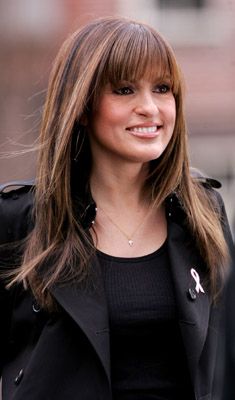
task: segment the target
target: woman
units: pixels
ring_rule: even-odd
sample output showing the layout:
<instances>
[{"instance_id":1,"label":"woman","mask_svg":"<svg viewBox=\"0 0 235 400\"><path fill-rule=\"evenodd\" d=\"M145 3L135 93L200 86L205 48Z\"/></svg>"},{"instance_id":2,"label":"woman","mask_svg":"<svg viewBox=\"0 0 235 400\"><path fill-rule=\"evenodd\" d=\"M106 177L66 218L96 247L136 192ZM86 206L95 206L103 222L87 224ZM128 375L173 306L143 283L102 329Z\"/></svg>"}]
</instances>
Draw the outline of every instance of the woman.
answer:
<instances>
[{"instance_id":1,"label":"woman","mask_svg":"<svg viewBox=\"0 0 235 400\"><path fill-rule=\"evenodd\" d=\"M3 399L26 400L59 399L133 399L210 399L215 359L217 322L219 311L219 297L228 257L228 244L231 240L222 201L212 187L217 185L217 181L190 175L183 107L181 74L171 48L157 32L147 25L120 18L105 18L92 22L77 32L64 43L55 62L50 81L41 130L41 140L35 186L23 185L20 189L6 192L7 185L3 186L1 200L2 242L1 263L3 272L1 309L4 328L1 333L3 389Z\"/></svg>"}]
</instances>

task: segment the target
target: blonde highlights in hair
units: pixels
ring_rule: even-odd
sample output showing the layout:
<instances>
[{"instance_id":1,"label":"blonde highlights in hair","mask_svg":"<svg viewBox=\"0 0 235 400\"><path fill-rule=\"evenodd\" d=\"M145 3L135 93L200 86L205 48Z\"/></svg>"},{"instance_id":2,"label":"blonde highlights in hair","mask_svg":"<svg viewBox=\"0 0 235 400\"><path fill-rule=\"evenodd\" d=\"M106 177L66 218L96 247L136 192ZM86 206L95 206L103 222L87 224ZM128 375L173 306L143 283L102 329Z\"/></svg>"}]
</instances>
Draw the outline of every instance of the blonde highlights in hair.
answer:
<instances>
[{"instance_id":1,"label":"blonde highlights in hair","mask_svg":"<svg viewBox=\"0 0 235 400\"><path fill-rule=\"evenodd\" d=\"M197 245L210 268L210 275L212 287L215 292L216 281L226 260L227 250L218 216L214 211L210 201L197 183L190 177L187 150L187 139L183 107L183 81L173 51L159 33L147 25L122 18L104 18L90 23L76 32L66 40L58 54L51 74L40 133L41 149L38 160L34 211L35 217L35 224L26 244L22 263L11 283L24 282L29 285L40 302L49 308L50 300L48 290L57 282L75 280L84 282L89 273L89 261L95 250L89 235L82 227L74 208L73 187L89 180L90 159L88 139L82 132L82 123L84 116L90 118L104 86L109 83L115 86L122 81L137 81L144 77L151 77L170 80L171 87L175 100L177 117L172 138L166 149L160 158L150 163L149 176L146 185L151 189L152 197L157 205L161 204L172 191L177 191L183 207L188 218L188 224L193 234L197 239ZM73 159L75 155L78 161L76 169L76 183L73 172ZM77 150L73 149L76 141L82 144ZM45 264L50 264L49 268L45 270Z\"/></svg>"}]
</instances>

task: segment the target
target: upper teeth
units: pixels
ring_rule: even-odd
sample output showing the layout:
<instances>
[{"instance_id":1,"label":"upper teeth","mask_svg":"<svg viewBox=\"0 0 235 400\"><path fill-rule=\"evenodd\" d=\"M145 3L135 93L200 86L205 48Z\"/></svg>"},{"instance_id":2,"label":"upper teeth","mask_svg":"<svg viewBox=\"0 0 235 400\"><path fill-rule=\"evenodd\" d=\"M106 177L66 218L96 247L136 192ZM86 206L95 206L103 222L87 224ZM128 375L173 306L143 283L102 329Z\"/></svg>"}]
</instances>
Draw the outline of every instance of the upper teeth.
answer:
<instances>
[{"instance_id":1,"label":"upper teeth","mask_svg":"<svg viewBox=\"0 0 235 400\"><path fill-rule=\"evenodd\" d=\"M156 132L157 130L157 126L153 126L149 127L134 127L129 130L140 133L149 133Z\"/></svg>"}]
</instances>

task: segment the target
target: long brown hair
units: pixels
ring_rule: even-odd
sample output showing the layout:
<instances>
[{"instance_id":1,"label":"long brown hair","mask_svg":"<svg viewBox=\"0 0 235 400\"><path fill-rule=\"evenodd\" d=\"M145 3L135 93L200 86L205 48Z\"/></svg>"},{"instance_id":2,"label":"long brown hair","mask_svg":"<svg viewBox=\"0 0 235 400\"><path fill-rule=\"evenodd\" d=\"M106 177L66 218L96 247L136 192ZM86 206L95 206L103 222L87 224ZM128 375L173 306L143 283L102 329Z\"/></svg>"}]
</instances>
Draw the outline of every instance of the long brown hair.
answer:
<instances>
[{"instance_id":1,"label":"long brown hair","mask_svg":"<svg viewBox=\"0 0 235 400\"><path fill-rule=\"evenodd\" d=\"M41 143L37 168L34 211L35 225L28 238L21 266L11 283L23 282L29 286L42 304L48 306L48 289L59 281L67 282L73 279L84 282L89 273L89 260L94 252L94 246L88 233L83 228L76 214L73 197L73 188L82 186L81 182L88 182L91 160L86 134L82 125L83 116L90 117L105 84L110 82L114 85L123 80L137 80L148 74L156 73L164 78L166 74L170 76L172 90L176 105L176 121L172 139L160 159L150 163L149 178L146 185L151 188L153 199L158 207L172 191L176 191L187 216L188 225L196 240L197 245L209 268L212 291L214 294L218 276L223 270L227 255L227 249L218 215L210 199L206 196L202 187L190 177L187 149L187 139L183 107L183 86L181 74L172 49L157 31L145 24L122 18L109 17L91 22L68 38L62 46L56 59L51 75L43 117L40 137ZM76 168L72 161L76 158Z\"/></svg>"}]
</instances>

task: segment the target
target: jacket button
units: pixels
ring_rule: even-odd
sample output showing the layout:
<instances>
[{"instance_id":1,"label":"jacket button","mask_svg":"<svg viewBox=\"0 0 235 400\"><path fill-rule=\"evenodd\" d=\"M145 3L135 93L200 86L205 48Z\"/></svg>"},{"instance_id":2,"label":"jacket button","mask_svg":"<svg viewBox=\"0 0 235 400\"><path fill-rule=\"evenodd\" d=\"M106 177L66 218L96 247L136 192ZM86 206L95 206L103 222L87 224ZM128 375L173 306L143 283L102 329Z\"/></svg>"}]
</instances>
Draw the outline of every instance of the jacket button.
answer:
<instances>
[{"instance_id":1,"label":"jacket button","mask_svg":"<svg viewBox=\"0 0 235 400\"><path fill-rule=\"evenodd\" d=\"M21 369L16 377L15 376L14 382L17 386L21 381L23 377L24 373L23 369Z\"/></svg>"},{"instance_id":2,"label":"jacket button","mask_svg":"<svg viewBox=\"0 0 235 400\"><path fill-rule=\"evenodd\" d=\"M197 297L196 292L194 289L190 288L188 290L188 296L190 300L195 301Z\"/></svg>"},{"instance_id":3,"label":"jacket button","mask_svg":"<svg viewBox=\"0 0 235 400\"><path fill-rule=\"evenodd\" d=\"M41 307L40 306L37 302L33 302L32 306L33 312L37 313L41 311Z\"/></svg>"}]
</instances>

